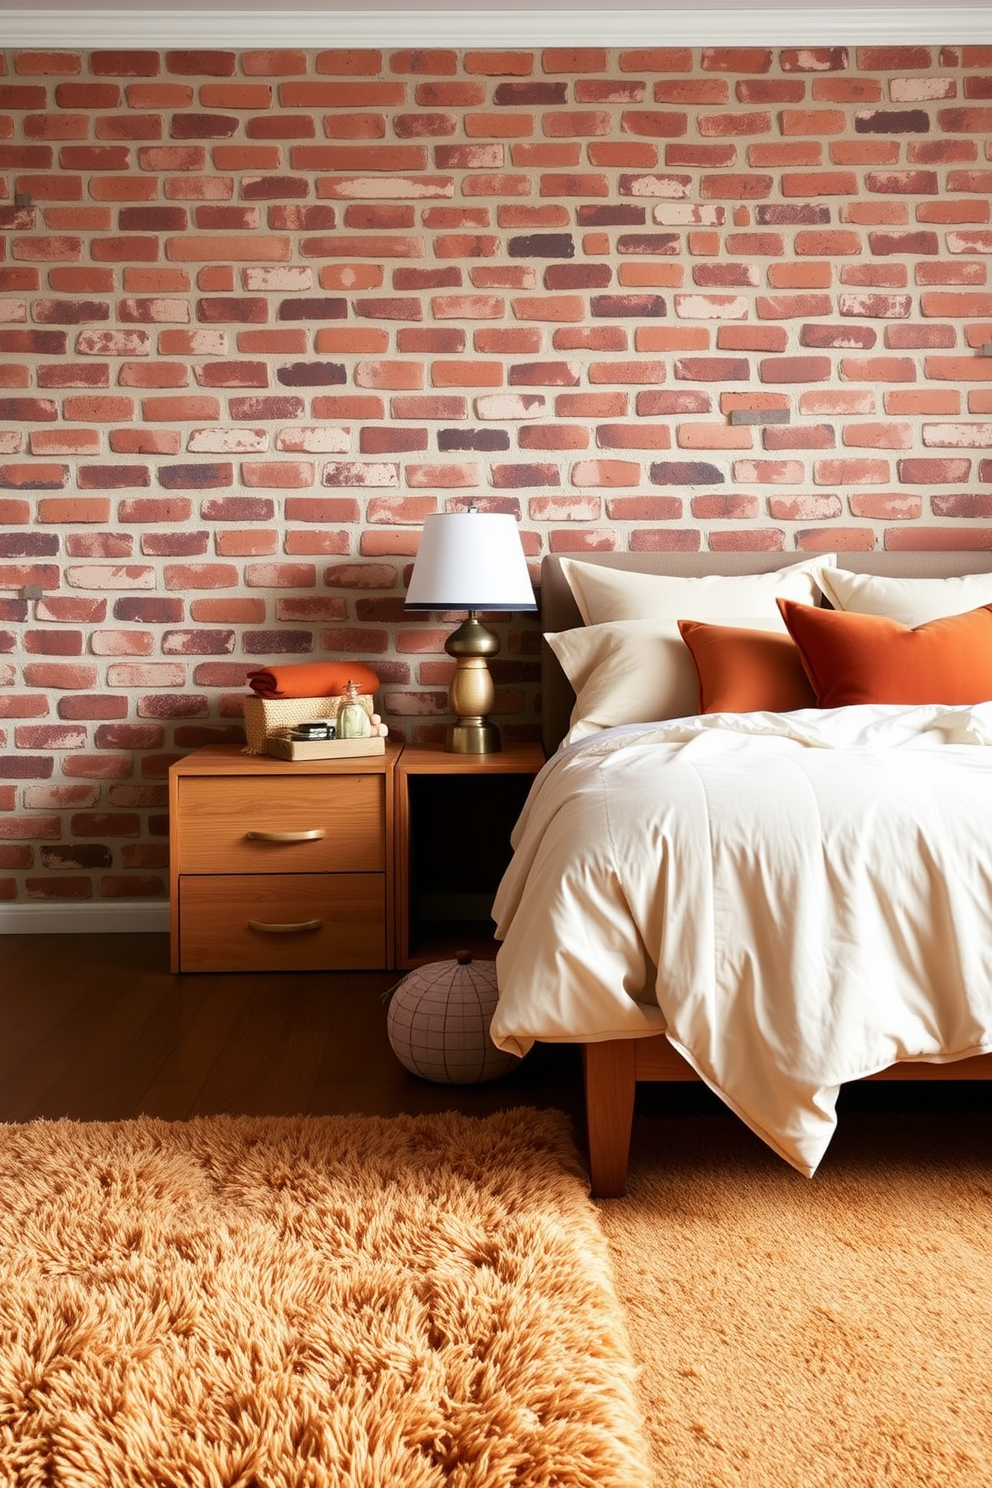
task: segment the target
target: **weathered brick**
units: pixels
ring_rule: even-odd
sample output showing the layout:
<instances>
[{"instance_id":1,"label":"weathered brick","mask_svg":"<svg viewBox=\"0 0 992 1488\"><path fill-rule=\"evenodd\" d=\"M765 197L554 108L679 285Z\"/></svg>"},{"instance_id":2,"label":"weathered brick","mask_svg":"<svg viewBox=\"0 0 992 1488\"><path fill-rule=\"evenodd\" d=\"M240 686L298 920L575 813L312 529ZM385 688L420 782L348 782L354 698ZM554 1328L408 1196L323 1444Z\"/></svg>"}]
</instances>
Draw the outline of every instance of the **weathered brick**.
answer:
<instances>
[{"instance_id":1,"label":"weathered brick","mask_svg":"<svg viewBox=\"0 0 992 1488\"><path fill-rule=\"evenodd\" d=\"M326 641L376 654L419 738L441 738L450 664L434 636L415 677L398 652L402 593L325 594L259 582L263 575L309 574L318 558L394 591L405 581L425 514L472 500L522 516L526 554L623 548L740 551L987 545L992 360L977 354L992 336L989 111L992 48L714 46L488 52L420 51L94 52L19 53L24 84L0 88L0 148L30 206L0 203L9 259L0 265L0 457L4 552L3 647L18 633L29 665L83 663L79 637L98 669L91 686L12 691L25 680L5 656L0 714L65 721L133 717L140 699L106 692L105 664L200 656L188 718L176 709L185 687L153 687L136 732L61 751L87 791L162 789L173 751L236 735L248 658L312 653ZM163 865L164 798L101 798L144 813L120 872L72 869L89 894L128 893ZM733 408L792 408L790 425L730 426ZM527 676L500 673L500 703L518 723ZM674 444L684 457L671 484L651 477ZM19 796L25 807L61 812L66 799ZM687 467L722 472L676 491ZM540 633L529 623L517 633L530 656ZM42 601L19 598L30 583L47 585Z\"/></svg>"}]
</instances>

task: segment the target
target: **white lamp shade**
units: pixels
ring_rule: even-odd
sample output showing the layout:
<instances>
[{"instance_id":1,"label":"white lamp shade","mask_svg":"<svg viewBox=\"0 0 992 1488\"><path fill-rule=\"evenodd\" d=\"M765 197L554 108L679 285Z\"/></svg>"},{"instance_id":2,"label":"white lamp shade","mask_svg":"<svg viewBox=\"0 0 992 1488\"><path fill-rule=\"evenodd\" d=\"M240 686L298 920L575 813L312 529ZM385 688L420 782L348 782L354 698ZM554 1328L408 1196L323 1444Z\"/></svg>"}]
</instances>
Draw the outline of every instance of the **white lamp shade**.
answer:
<instances>
[{"instance_id":1,"label":"white lamp shade","mask_svg":"<svg viewBox=\"0 0 992 1488\"><path fill-rule=\"evenodd\" d=\"M436 514L426 518L405 602L406 608L430 610L533 610L537 608L515 519L511 514L470 512Z\"/></svg>"}]
</instances>

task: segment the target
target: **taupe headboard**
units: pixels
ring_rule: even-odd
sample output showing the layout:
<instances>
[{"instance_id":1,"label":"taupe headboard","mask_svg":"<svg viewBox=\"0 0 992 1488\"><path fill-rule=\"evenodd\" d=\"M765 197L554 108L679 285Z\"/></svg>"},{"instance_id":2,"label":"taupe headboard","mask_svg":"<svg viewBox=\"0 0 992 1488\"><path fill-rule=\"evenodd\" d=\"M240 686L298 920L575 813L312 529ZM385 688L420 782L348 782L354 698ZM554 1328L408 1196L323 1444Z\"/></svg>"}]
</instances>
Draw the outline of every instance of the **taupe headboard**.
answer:
<instances>
[{"instance_id":1,"label":"taupe headboard","mask_svg":"<svg viewBox=\"0 0 992 1488\"><path fill-rule=\"evenodd\" d=\"M572 554L579 561L652 574L693 577L708 574L734 575L767 572L801 560L810 554L777 551L773 553L731 552L725 553L693 552ZM838 566L855 571L906 577L943 577L992 570L992 551L945 551L839 552ZM542 641L542 740L546 754L553 753L568 729L574 694L551 649ZM559 556L546 556L541 567L541 630L551 633L583 624L581 616L563 573ZM992 528L988 537L992 549Z\"/></svg>"}]
</instances>

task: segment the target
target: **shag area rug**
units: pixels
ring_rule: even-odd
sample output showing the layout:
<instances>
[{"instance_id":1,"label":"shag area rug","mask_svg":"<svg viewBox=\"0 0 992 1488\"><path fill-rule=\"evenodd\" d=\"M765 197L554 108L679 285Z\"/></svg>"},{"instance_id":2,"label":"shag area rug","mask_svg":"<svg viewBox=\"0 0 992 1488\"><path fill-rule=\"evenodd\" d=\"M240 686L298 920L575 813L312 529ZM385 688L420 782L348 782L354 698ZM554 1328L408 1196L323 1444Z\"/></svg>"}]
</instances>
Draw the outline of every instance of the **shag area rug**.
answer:
<instances>
[{"instance_id":1,"label":"shag area rug","mask_svg":"<svg viewBox=\"0 0 992 1488\"><path fill-rule=\"evenodd\" d=\"M735 1121L719 1118L637 1119L627 1197L599 1205L641 1375L642 1403L653 1441L656 1488L988 1488L992 1481L992 1117L964 1112L950 1117L846 1115L818 1174L811 1180L796 1174Z\"/></svg>"},{"instance_id":2,"label":"shag area rug","mask_svg":"<svg viewBox=\"0 0 992 1488\"><path fill-rule=\"evenodd\" d=\"M614 1293L606 1246L563 1115L517 1110L481 1120L462 1117L203 1118L180 1124L148 1119L119 1123L40 1122L0 1128L0 1483L20 1488L454 1488L646 1488L650 1478L623 1318Z\"/></svg>"}]
</instances>

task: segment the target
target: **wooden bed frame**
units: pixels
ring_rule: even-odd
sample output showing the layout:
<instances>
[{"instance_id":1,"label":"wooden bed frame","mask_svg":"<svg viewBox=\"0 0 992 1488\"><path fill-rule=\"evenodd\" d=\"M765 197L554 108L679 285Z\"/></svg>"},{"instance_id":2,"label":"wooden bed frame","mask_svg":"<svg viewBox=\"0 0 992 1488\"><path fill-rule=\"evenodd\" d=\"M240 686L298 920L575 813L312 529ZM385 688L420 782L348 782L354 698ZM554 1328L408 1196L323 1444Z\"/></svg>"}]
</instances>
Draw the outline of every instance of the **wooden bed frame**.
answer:
<instances>
[{"instance_id":1,"label":"wooden bed frame","mask_svg":"<svg viewBox=\"0 0 992 1488\"><path fill-rule=\"evenodd\" d=\"M636 1085L638 1081L695 1082L700 1078L662 1034L643 1038L614 1040L583 1044L588 1151L593 1197L621 1197L625 1189ZM813 555L797 553L700 553L576 554L577 560L647 573L678 576L751 574L770 571ZM855 552L838 554L838 566L851 570L902 577L943 577L992 570L992 551L932 552ZM550 647L542 645L543 741L546 753L552 754L567 731L574 695ZM541 626L547 633L581 626L582 619L560 566L559 557L544 558L541 577ZM901 1062L867 1078L874 1080L992 1080L992 1053L950 1063Z\"/></svg>"}]
</instances>

